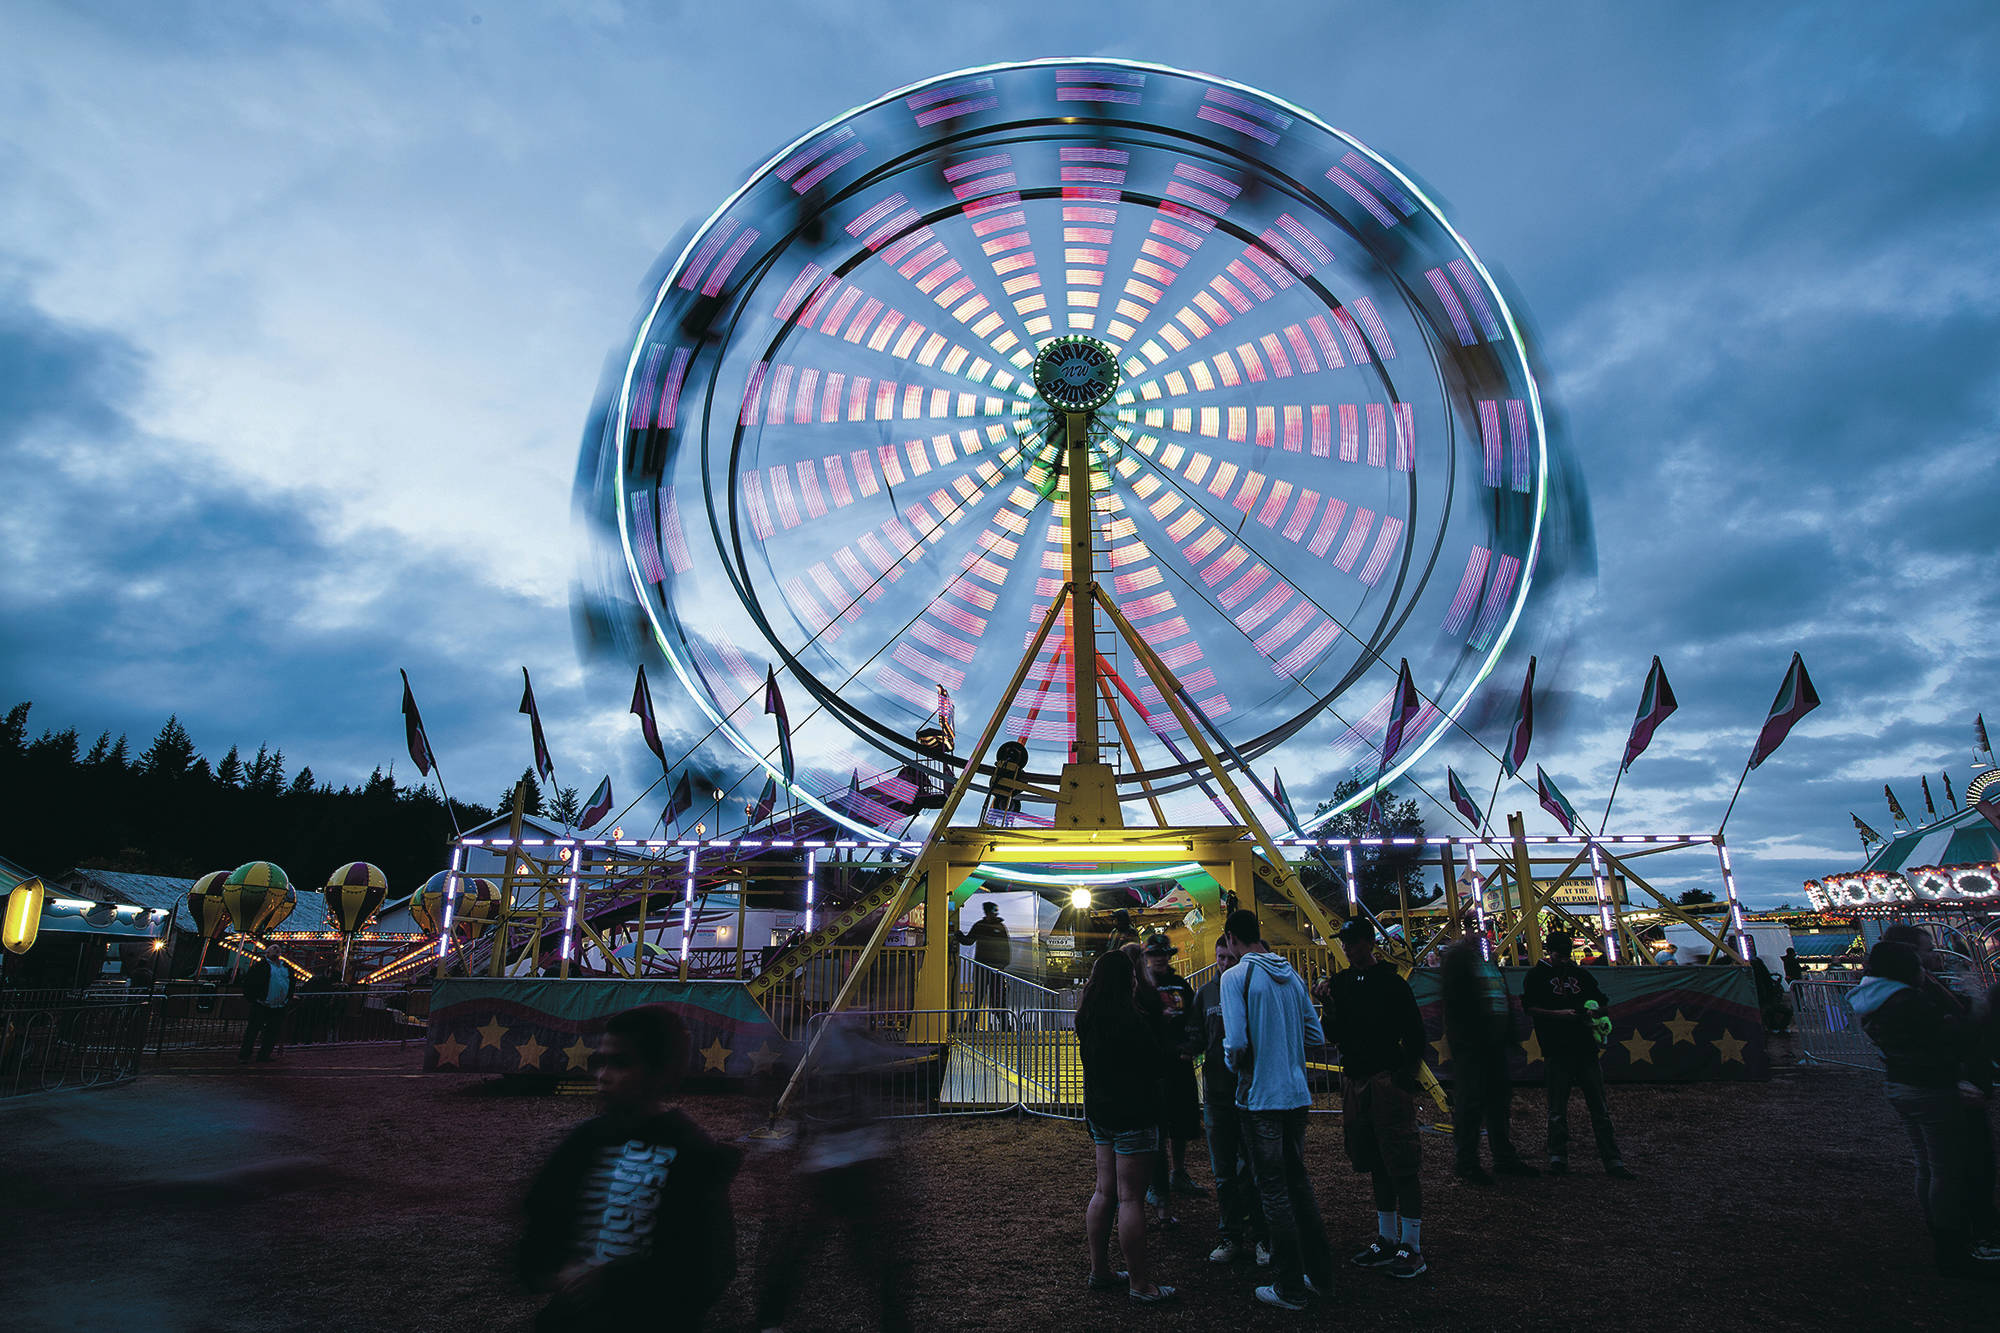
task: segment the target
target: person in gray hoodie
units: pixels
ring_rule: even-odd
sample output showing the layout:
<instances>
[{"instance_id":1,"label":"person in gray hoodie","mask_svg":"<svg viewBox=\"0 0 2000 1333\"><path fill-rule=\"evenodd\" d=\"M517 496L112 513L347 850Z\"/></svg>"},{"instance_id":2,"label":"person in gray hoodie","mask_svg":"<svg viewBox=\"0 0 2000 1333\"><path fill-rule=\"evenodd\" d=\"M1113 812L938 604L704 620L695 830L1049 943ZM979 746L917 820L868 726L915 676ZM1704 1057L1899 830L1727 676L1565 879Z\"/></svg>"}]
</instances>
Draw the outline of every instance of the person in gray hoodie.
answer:
<instances>
[{"instance_id":1,"label":"person in gray hoodie","mask_svg":"<svg viewBox=\"0 0 2000 1333\"><path fill-rule=\"evenodd\" d=\"M1966 1188L1973 1156L1965 1107L1983 1096L1971 1083L1962 1081L1962 1066L1972 1052L1973 1036L1962 1015L1927 992L1919 954L1907 944L1885 940L1870 951L1863 980L1855 986L1848 1004L1883 1055L1886 1097L1905 1125L1914 1149L1916 1186L1919 1202L1934 1242L1937 1266L1943 1275L1993 1280L2000 1277L2000 1264L1973 1250Z\"/></svg>"},{"instance_id":2,"label":"person in gray hoodie","mask_svg":"<svg viewBox=\"0 0 2000 1333\"><path fill-rule=\"evenodd\" d=\"M1311 1096L1306 1079L1306 1047L1325 1044L1320 1018L1307 987L1289 963L1264 944L1255 914L1239 909L1226 918L1225 935L1241 959L1223 975L1221 989L1226 1063L1237 1079L1236 1099L1260 1203L1270 1233L1275 1282L1256 1289L1257 1300L1284 1310L1304 1310L1310 1295L1332 1293L1333 1258L1304 1159L1304 1141Z\"/></svg>"}]
</instances>

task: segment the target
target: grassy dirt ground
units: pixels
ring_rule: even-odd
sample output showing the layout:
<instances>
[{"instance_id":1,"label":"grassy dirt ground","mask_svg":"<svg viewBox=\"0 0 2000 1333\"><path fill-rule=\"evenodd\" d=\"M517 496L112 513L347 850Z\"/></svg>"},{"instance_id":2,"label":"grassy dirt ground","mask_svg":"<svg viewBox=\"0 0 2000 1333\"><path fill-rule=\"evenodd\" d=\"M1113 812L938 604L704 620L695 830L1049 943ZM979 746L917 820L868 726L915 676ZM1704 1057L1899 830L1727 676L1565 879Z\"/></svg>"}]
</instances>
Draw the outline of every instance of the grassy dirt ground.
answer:
<instances>
[{"instance_id":1,"label":"grassy dirt ground","mask_svg":"<svg viewBox=\"0 0 2000 1333\"><path fill-rule=\"evenodd\" d=\"M910 1301L919 1329L1268 1328L1353 1322L1381 1328L1812 1329L1884 1322L1910 1329L2000 1328L2000 1290L1937 1280L1910 1188L1907 1143L1869 1073L1792 1066L1780 1047L1781 1072L1769 1083L1613 1088L1611 1105L1636 1182L1611 1182L1586 1163L1579 1174L1474 1191L1451 1180L1448 1139L1425 1136L1429 1276L1408 1284L1357 1270L1304 1318L1256 1305L1254 1269L1208 1265L1214 1202L1192 1201L1181 1228L1153 1236L1159 1279L1182 1289L1179 1307L1147 1311L1084 1290L1083 1207L1091 1188L1089 1148L1077 1124L1032 1118L908 1122L901 1131L905 1202L877 1240L908 1257ZM0 1326L13 1330L502 1330L528 1327L538 1302L513 1283L510 1263L524 1181L567 1127L592 1111L587 1097L511 1095L479 1077L416 1073L421 1051L412 1047L296 1050L274 1066L197 1065L106 1090L0 1103ZM735 1191L742 1271L708 1327L750 1329L760 1235L774 1211L796 1207L782 1155L744 1145L750 1152ZM837 1241L815 1255L787 1254L808 1269L806 1294L786 1324L793 1331L871 1328L872 1308ZM1308 1135L1322 1210L1338 1247L1363 1241L1373 1222L1366 1184L1340 1155L1338 1118L1316 1118ZM689 1096L685 1107L720 1138L735 1139L762 1122L768 1091ZM1524 1087L1516 1098L1516 1137L1539 1160L1542 1092ZM1589 1133L1578 1103L1572 1132Z\"/></svg>"}]
</instances>

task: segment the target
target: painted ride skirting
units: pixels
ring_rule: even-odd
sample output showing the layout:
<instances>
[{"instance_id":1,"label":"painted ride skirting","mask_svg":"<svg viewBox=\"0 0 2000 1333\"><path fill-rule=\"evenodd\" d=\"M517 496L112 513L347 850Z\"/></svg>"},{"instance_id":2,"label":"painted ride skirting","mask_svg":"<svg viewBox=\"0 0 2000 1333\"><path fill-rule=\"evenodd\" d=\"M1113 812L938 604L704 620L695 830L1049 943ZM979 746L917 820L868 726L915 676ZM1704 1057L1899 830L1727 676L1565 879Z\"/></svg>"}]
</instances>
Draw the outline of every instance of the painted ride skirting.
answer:
<instances>
[{"instance_id":1,"label":"painted ride skirting","mask_svg":"<svg viewBox=\"0 0 2000 1333\"><path fill-rule=\"evenodd\" d=\"M789 1068L796 1055L796 1044L786 1042L739 981L712 982L600 979L443 978L433 984L425 1071L584 1077L597 1038L609 1016L640 1005L663 1004L675 1011L689 1027L691 1075L739 1078Z\"/></svg>"}]
</instances>

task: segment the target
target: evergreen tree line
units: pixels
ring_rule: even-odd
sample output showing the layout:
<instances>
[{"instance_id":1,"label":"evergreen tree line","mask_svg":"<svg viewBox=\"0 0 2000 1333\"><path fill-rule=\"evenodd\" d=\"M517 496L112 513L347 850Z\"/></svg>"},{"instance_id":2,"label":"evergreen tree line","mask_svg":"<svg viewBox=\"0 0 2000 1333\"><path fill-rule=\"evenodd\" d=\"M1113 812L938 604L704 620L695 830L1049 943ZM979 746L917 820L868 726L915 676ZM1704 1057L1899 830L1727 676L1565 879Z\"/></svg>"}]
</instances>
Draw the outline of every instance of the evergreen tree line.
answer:
<instances>
[{"instance_id":1,"label":"evergreen tree line","mask_svg":"<svg viewBox=\"0 0 2000 1333\"><path fill-rule=\"evenodd\" d=\"M438 794L424 787L399 786L378 767L359 788L320 782L309 765L288 774L285 753L262 744L247 762L236 745L212 764L174 715L135 757L128 736L103 733L85 749L74 726L29 736L30 702L13 705L0 724L0 800L4 800L6 838L0 854L38 873L54 876L75 867L190 877L256 860L271 860L285 869L302 894L323 884L332 870L350 861L369 861L385 871L392 897L403 897L448 863L453 824ZM494 816L491 809L453 800L459 826L469 828ZM529 793L531 811L543 805L537 789Z\"/></svg>"}]
</instances>

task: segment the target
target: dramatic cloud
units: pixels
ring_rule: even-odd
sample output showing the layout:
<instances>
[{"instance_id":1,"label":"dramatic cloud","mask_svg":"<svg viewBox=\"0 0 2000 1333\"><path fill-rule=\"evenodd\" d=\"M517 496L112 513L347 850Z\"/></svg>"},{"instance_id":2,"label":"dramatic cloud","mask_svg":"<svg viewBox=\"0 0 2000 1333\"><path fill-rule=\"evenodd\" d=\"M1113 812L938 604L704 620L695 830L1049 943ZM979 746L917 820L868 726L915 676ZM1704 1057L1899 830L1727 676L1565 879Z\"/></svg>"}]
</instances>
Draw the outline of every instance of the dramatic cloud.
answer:
<instances>
[{"instance_id":1,"label":"dramatic cloud","mask_svg":"<svg viewBox=\"0 0 2000 1333\"><path fill-rule=\"evenodd\" d=\"M1881 824L1879 785L1966 766L1973 711L2000 719L2000 584L1985 575L2000 498L2000 121L1990 72L2000 60L2000 15L1983 5L1801 7L1101 5L1076 18L1018 7L952 10L854 1L771 12L703 5L12 5L0 20L0 457L10 484L0 579L0 701L34 698L37 723L148 734L176 710L208 753L267 740L340 783L400 754L397 666L409 666L457 795L487 801L528 759L517 666L531 666L564 779L586 789L608 768L629 797L656 772L622 707L630 680L587 677L572 648L567 587L581 546L568 513L577 442L600 366L660 248L790 135L890 88L959 65L1061 53L1124 55L1216 71L1299 102L1413 169L1522 299L1591 495L1596 583L1559 609L1537 644L1551 696L1535 753L1595 822L1651 655L1663 656L1683 704L1619 790L1616 828L1713 828L1792 650L1803 650L1826 704L1747 785L1728 827L1753 902L1797 898L1800 879L1858 863L1847 810ZM1489 743L1504 735L1523 662L1510 654L1477 711ZM1454 741L1418 777L1439 790L1446 760L1482 787L1491 761ZM654 682L667 729L686 734L696 718L667 679ZM1674 883L1715 883L1711 868L1690 862Z\"/></svg>"}]
</instances>

